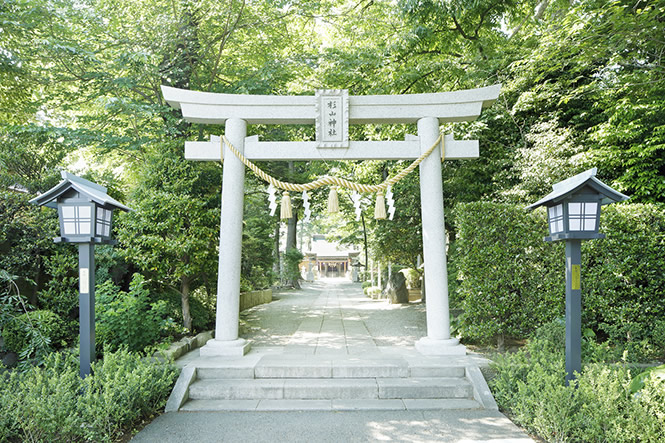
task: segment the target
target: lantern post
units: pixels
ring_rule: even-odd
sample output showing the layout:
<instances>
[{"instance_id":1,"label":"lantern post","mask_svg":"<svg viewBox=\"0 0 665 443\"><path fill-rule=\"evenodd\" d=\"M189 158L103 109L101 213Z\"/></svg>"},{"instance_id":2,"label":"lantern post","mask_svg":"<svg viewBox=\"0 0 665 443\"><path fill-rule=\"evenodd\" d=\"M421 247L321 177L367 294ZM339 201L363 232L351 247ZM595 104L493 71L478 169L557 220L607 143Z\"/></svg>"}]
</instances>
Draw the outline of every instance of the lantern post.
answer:
<instances>
[{"instance_id":1,"label":"lantern post","mask_svg":"<svg viewBox=\"0 0 665 443\"><path fill-rule=\"evenodd\" d=\"M627 200L629 197L609 187L595 177L598 169L594 168L553 185L553 191L542 199L526 208L532 210L540 206L547 207L548 223L550 235L544 238L545 241L566 241L566 265L565 278L566 284L565 301L566 337L565 341L566 369L566 386L575 378L575 372L581 372L581 313L582 309L581 284L581 241L588 239L602 239L606 235L599 233L600 206L607 204Z\"/></svg>"},{"instance_id":2,"label":"lantern post","mask_svg":"<svg viewBox=\"0 0 665 443\"><path fill-rule=\"evenodd\" d=\"M130 209L108 196L104 187L62 170L62 181L54 187L30 201L32 204L58 209L60 236L53 239L57 243L77 243L79 254L79 307L80 339L80 377L84 378L91 373L91 365L95 360L95 269L94 248L95 244L113 244L118 243L110 237L114 209L130 211Z\"/></svg>"}]
</instances>

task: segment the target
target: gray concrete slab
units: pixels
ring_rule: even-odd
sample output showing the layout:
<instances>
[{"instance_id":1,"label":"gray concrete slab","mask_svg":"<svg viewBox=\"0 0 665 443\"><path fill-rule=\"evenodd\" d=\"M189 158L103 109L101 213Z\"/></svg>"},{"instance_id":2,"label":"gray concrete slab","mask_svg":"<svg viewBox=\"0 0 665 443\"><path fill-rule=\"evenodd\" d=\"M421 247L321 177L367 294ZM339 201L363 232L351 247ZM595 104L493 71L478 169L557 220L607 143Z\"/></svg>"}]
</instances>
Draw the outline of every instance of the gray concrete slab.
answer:
<instances>
[{"instance_id":1,"label":"gray concrete slab","mask_svg":"<svg viewBox=\"0 0 665 443\"><path fill-rule=\"evenodd\" d=\"M502 414L496 411L476 410L458 410L406 411L393 410L389 411L332 411L248 412L190 412L168 413L158 417L133 438L134 443L156 442L163 443L198 443L219 442L238 443L313 442L321 443L390 441L413 442L446 442L469 443L473 442L500 443L525 443L533 441Z\"/></svg>"}]
</instances>

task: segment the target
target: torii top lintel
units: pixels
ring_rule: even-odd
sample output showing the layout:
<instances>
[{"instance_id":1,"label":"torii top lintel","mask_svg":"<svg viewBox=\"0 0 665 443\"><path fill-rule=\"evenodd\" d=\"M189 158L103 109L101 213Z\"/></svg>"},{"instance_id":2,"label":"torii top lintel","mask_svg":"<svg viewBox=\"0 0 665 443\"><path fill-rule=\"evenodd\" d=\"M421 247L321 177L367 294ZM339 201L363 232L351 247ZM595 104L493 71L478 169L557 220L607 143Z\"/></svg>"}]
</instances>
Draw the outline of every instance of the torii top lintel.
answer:
<instances>
[{"instance_id":1,"label":"torii top lintel","mask_svg":"<svg viewBox=\"0 0 665 443\"><path fill-rule=\"evenodd\" d=\"M224 124L227 119L234 118L242 119L251 124L314 124L316 119L315 96L286 96L227 94L203 92L162 86L162 92L165 99L171 106L182 111L183 116L188 122L208 124ZM482 109L490 106L498 98L501 84L481 88L438 93L387 95L349 96L349 124L391 123L414 123L425 117L434 117L439 119L440 123L476 120Z\"/></svg>"}]
</instances>

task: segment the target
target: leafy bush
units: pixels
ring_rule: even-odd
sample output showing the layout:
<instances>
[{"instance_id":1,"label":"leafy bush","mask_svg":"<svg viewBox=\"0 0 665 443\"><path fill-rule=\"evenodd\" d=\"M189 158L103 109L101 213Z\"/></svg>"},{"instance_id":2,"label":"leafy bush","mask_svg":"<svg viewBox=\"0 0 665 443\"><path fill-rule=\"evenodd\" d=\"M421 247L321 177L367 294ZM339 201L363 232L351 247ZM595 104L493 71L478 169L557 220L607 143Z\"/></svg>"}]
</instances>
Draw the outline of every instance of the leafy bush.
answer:
<instances>
[{"instance_id":1,"label":"leafy bush","mask_svg":"<svg viewBox=\"0 0 665 443\"><path fill-rule=\"evenodd\" d=\"M421 274L416 269L410 268L406 268L399 271L403 274L406 280L406 284L409 289L420 289L421 285Z\"/></svg>"},{"instance_id":2,"label":"leafy bush","mask_svg":"<svg viewBox=\"0 0 665 443\"><path fill-rule=\"evenodd\" d=\"M168 324L167 313L167 305L166 301L150 302L150 294L143 276L139 274L134 274L128 292L122 291L109 280L99 286L96 290L97 313L96 328L97 342L109 350L116 350L125 346L131 351L141 351L147 346L154 344L166 330Z\"/></svg>"},{"instance_id":3,"label":"leafy bush","mask_svg":"<svg viewBox=\"0 0 665 443\"><path fill-rule=\"evenodd\" d=\"M564 273L562 268L564 261L562 243L552 244L542 241L546 231L544 216L541 212L528 213L522 208L514 205L480 202L457 205L455 219L458 229L458 238L455 243L457 262L455 266L458 270L461 283L456 296L460 298L458 304L463 310L460 320L462 334L470 338L485 340L504 335L525 337L540 325L563 314Z\"/></svg>"},{"instance_id":4,"label":"leafy bush","mask_svg":"<svg viewBox=\"0 0 665 443\"><path fill-rule=\"evenodd\" d=\"M595 329L614 343L624 343L629 355L659 358L665 356L665 300L663 296L665 292L665 205L611 205L603 209L601 231L606 233L606 238L600 241L584 242L583 257L583 298L584 302L583 315L584 323Z\"/></svg>"},{"instance_id":5,"label":"leafy bush","mask_svg":"<svg viewBox=\"0 0 665 443\"><path fill-rule=\"evenodd\" d=\"M69 245L65 245L57 250L54 255L45 258L44 264L48 280L45 288L38 293L39 306L44 309L48 309L58 314L64 320L78 318L78 257L74 248Z\"/></svg>"},{"instance_id":6,"label":"leafy bush","mask_svg":"<svg viewBox=\"0 0 665 443\"><path fill-rule=\"evenodd\" d=\"M46 350L50 350L50 344L56 344L65 338L62 319L56 313L46 310L29 311L16 317L6 324L2 331L2 335L4 339L4 345L6 349L21 354L22 359L29 358Z\"/></svg>"},{"instance_id":7,"label":"leafy bush","mask_svg":"<svg viewBox=\"0 0 665 443\"><path fill-rule=\"evenodd\" d=\"M163 365L147 361L138 354L133 354L123 350L116 353L107 353L103 361L92 364L92 374L82 381L78 374L78 362L74 356L60 353L51 354L46 360L44 367L34 367L27 373L0 373L0 441L12 440L23 441L113 441L141 419L149 416L163 407L176 377L177 371L171 364Z\"/></svg>"},{"instance_id":8,"label":"leafy bush","mask_svg":"<svg viewBox=\"0 0 665 443\"><path fill-rule=\"evenodd\" d=\"M608 365L604 363L588 363L594 354L589 347L583 347L583 360L585 364L582 373L570 386L565 386L564 348L560 339L560 322L554 322L541 331L526 346L518 352L497 357L492 367L498 374L489 382L500 408L511 415L514 421L548 441L605 441L622 442L645 441L659 442L665 438L665 380L654 376L646 378L643 388L634 396L630 389L632 371L622 365Z\"/></svg>"},{"instance_id":9,"label":"leafy bush","mask_svg":"<svg viewBox=\"0 0 665 443\"><path fill-rule=\"evenodd\" d=\"M456 212L458 235L453 256L461 282L458 290L453 296L464 311L461 317L461 331L466 337L486 340L501 335L525 337L539 326L563 315L565 294L564 268L565 264L564 242L543 242L547 229L544 211L525 212L522 206L482 202L457 205ZM665 207L661 205L621 204L602 208L601 229L608 238L584 242L582 255L583 327L590 329L603 341L609 338L613 344L626 349L634 359L662 358L665 348L665 301L662 296L665 290Z\"/></svg>"},{"instance_id":10,"label":"leafy bush","mask_svg":"<svg viewBox=\"0 0 665 443\"><path fill-rule=\"evenodd\" d=\"M363 290L364 290L372 285L372 282L368 281L364 281L361 286Z\"/></svg>"},{"instance_id":11,"label":"leafy bush","mask_svg":"<svg viewBox=\"0 0 665 443\"><path fill-rule=\"evenodd\" d=\"M376 286L370 286L366 288L365 287L364 292L367 296L372 297L380 295L382 293L382 289L380 287Z\"/></svg>"}]
</instances>

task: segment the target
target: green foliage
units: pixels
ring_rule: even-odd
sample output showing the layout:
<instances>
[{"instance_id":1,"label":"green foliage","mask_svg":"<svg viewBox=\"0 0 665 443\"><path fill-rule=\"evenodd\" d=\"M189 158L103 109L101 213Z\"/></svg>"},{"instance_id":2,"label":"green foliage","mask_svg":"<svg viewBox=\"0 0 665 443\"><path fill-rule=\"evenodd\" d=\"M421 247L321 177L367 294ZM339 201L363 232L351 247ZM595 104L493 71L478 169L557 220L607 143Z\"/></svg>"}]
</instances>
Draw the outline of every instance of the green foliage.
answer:
<instances>
[{"instance_id":1,"label":"green foliage","mask_svg":"<svg viewBox=\"0 0 665 443\"><path fill-rule=\"evenodd\" d=\"M42 210L28 203L30 195L9 191L2 189L2 181L0 178L0 268L21 278L16 282L22 287L22 292L27 295L29 289L31 297L41 276L40 268L44 260L44 256L49 256L56 247L52 240L58 228L56 211L50 210ZM11 186L16 185L18 182L12 182Z\"/></svg>"},{"instance_id":2,"label":"green foliage","mask_svg":"<svg viewBox=\"0 0 665 443\"><path fill-rule=\"evenodd\" d=\"M122 429L144 417L148 417L155 412L163 408L177 375L175 368L169 365L161 365L145 359L142 355L121 350L115 353L105 355L104 359L92 365L92 375L83 380L83 393L79 406L85 426L82 431L86 439L93 441L110 441L116 438Z\"/></svg>"},{"instance_id":3,"label":"green foliage","mask_svg":"<svg viewBox=\"0 0 665 443\"><path fill-rule=\"evenodd\" d=\"M642 441L657 442L665 438L665 407L662 401L665 397L665 382L659 377L646 377L643 389L638 396L630 392L631 371L622 365L609 365L605 363L585 363L582 372L571 386L565 386L564 349L556 332L561 329L560 323L556 322L539 331L526 347L515 353L497 357L492 365L498 374L489 382L500 408L511 415L513 420L547 441L608 441L625 442ZM589 353L583 351L583 361L588 362Z\"/></svg>"},{"instance_id":4,"label":"green foliage","mask_svg":"<svg viewBox=\"0 0 665 443\"><path fill-rule=\"evenodd\" d=\"M103 346L106 351L115 351L121 348L125 347L131 351L141 351L148 346L153 345L164 334L168 331L169 321L167 317L167 305L165 301L151 302L150 293L143 275L134 274L128 292L122 291L109 280L99 286L96 290L96 339L98 344Z\"/></svg>"},{"instance_id":5,"label":"green foliage","mask_svg":"<svg viewBox=\"0 0 665 443\"><path fill-rule=\"evenodd\" d=\"M294 248L289 248L291 249L287 249L284 255L285 267L285 279L289 281L297 281L301 278L300 273L299 264L303 259L304 255L298 250Z\"/></svg>"},{"instance_id":6,"label":"green foliage","mask_svg":"<svg viewBox=\"0 0 665 443\"><path fill-rule=\"evenodd\" d=\"M363 290L364 290L369 287L372 286L372 282L366 281L364 281L361 286Z\"/></svg>"},{"instance_id":7,"label":"green foliage","mask_svg":"<svg viewBox=\"0 0 665 443\"><path fill-rule=\"evenodd\" d=\"M564 286L564 257L563 244L542 241L547 231L543 214L539 211L528 213L518 206L489 203L472 203L457 206L456 217L459 235L454 255L461 285L456 295L463 309L461 332L467 337L486 339L502 334L524 337L540 325L563 314ZM583 243L583 257L583 326L599 338L628 351L632 360L662 357L665 326L662 322L665 308L661 295L665 290L665 209L659 205L624 204L605 207L601 217L601 229L608 238Z\"/></svg>"},{"instance_id":8,"label":"green foliage","mask_svg":"<svg viewBox=\"0 0 665 443\"><path fill-rule=\"evenodd\" d=\"M652 367L638 374L633 378L629 387L631 393L636 394L646 386L646 383L652 376L661 380L665 380L665 364L657 367Z\"/></svg>"},{"instance_id":9,"label":"green foliage","mask_svg":"<svg viewBox=\"0 0 665 443\"><path fill-rule=\"evenodd\" d=\"M406 268L399 271L403 274L406 280L406 284L409 289L420 289L422 281L421 278L422 274L415 269L411 268Z\"/></svg>"},{"instance_id":10,"label":"green foliage","mask_svg":"<svg viewBox=\"0 0 665 443\"><path fill-rule=\"evenodd\" d=\"M38 292L38 302L41 307L51 310L59 315L64 319L74 319L78 318L78 256L75 248L70 244L66 245L60 245L53 255L46 257L44 260L45 274L49 277L44 289Z\"/></svg>"},{"instance_id":11,"label":"green foliage","mask_svg":"<svg viewBox=\"0 0 665 443\"><path fill-rule=\"evenodd\" d=\"M2 330L2 334L5 348L20 355L21 360L26 360L35 356L39 362L50 351L52 345L61 345L61 341L66 338L63 322L56 313L46 310L29 311L16 317L12 321L7 323Z\"/></svg>"},{"instance_id":12,"label":"green foliage","mask_svg":"<svg viewBox=\"0 0 665 443\"><path fill-rule=\"evenodd\" d=\"M526 213L523 208L512 205L481 202L458 205L454 214L459 237L455 243L457 261L454 265L458 270L461 283L457 294L463 313L460 318L462 334L470 338L486 340L499 335L526 336L541 324L563 314L563 302L564 276L559 267L563 265L563 251L560 244L545 243L542 239L546 232L545 222L541 213Z\"/></svg>"},{"instance_id":13,"label":"green foliage","mask_svg":"<svg viewBox=\"0 0 665 443\"><path fill-rule=\"evenodd\" d=\"M34 367L27 372L0 373L0 440L40 441L94 441L107 442L114 441L142 418L146 418L163 407L177 375L175 367L145 360L141 355L120 351L115 353L107 353L103 361L92 364L92 375L80 380L76 358L69 354L54 353L47 358L44 367Z\"/></svg>"},{"instance_id":14,"label":"green foliage","mask_svg":"<svg viewBox=\"0 0 665 443\"><path fill-rule=\"evenodd\" d=\"M605 336L613 343L624 344L630 355L657 358L664 356L665 322L665 301L662 296L665 292L665 208L661 205L639 205L615 205L604 208L601 220L601 231L607 235L604 240L584 242L583 251L583 322Z\"/></svg>"}]
</instances>

